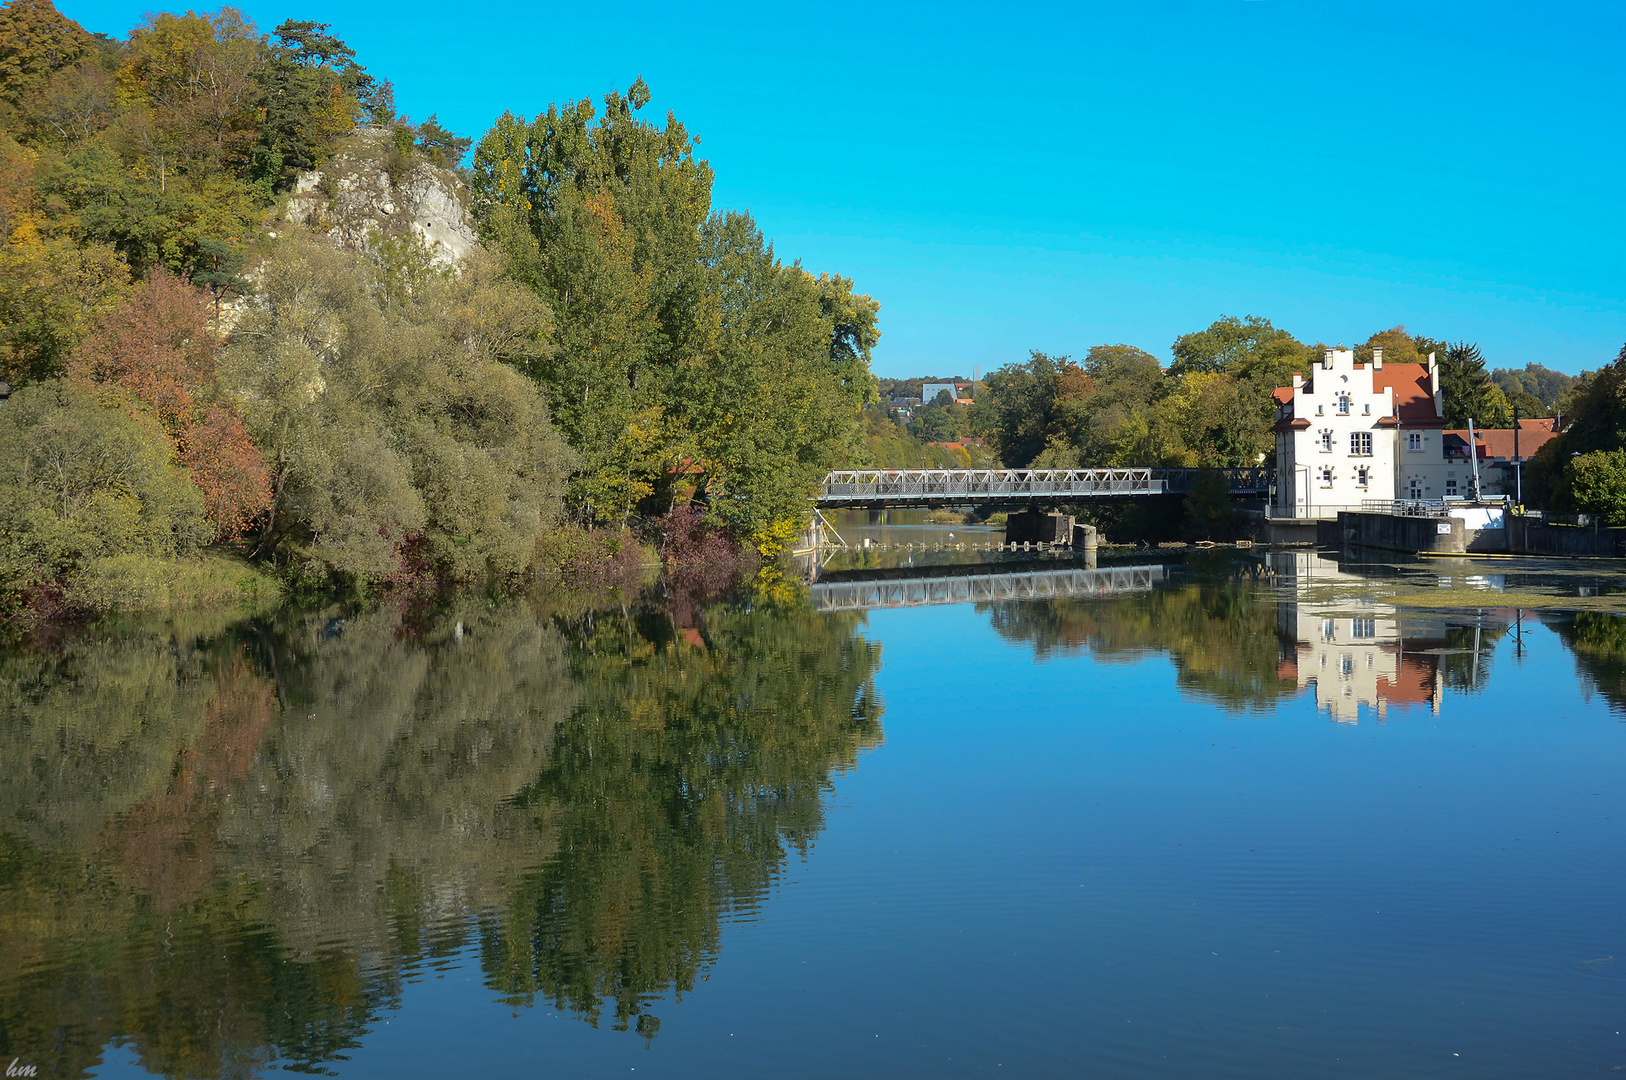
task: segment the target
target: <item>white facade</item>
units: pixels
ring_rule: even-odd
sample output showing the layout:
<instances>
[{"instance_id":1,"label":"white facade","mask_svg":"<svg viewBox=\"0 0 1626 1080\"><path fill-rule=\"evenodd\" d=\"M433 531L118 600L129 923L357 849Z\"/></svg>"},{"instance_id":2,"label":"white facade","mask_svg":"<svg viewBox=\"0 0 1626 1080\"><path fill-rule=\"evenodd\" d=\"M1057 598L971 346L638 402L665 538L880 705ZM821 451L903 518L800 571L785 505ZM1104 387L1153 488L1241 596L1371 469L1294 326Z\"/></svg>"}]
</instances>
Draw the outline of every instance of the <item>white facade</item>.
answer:
<instances>
[{"instance_id":1,"label":"white facade","mask_svg":"<svg viewBox=\"0 0 1626 1080\"><path fill-rule=\"evenodd\" d=\"M1276 390L1277 507L1299 516L1330 516L1340 509L1358 509L1369 500L1438 499L1469 494L1465 468L1450 465L1444 460L1442 405L1437 366L1431 353L1428 364L1382 364L1382 349L1375 349L1372 364L1357 364L1353 350L1331 349L1308 379L1295 372L1292 386Z\"/></svg>"}]
</instances>

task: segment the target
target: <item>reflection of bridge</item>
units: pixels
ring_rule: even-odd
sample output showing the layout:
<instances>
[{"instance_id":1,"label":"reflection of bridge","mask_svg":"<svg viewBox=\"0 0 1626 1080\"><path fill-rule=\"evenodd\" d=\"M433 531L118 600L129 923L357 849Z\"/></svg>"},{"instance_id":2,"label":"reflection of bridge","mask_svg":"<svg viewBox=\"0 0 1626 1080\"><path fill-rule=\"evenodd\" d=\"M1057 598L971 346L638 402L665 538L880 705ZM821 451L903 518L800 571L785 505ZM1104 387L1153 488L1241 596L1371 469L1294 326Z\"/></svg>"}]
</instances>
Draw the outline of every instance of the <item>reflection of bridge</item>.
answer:
<instances>
[{"instance_id":1,"label":"reflection of bridge","mask_svg":"<svg viewBox=\"0 0 1626 1080\"><path fill-rule=\"evenodd\" d=\"M1107 497L1150 496L1185 493L1202 470L1137 468L1090 468L1086 469L840 470L829 473L814 500L819 509L963 505L1057 505ZM1263 468L1211 470L1223 477L1233 497L1267 495L1273 480L1273 470Z\"/></svg>"},{"instance_id":2,"label":"reflection of bridge","mask_svg":"<svg viewBox=\"0 0 1626 1080\"><path fill-rule=\"evenodd\" d=\"M1000 572L984 566L979 573L954 576L931 576L818 582L810 587L814 609L825 612L1011 600L1106 596L1149 591L1166 578L1162 564L1094 569L1078 568Z\"/></svg>"}]
</instances>

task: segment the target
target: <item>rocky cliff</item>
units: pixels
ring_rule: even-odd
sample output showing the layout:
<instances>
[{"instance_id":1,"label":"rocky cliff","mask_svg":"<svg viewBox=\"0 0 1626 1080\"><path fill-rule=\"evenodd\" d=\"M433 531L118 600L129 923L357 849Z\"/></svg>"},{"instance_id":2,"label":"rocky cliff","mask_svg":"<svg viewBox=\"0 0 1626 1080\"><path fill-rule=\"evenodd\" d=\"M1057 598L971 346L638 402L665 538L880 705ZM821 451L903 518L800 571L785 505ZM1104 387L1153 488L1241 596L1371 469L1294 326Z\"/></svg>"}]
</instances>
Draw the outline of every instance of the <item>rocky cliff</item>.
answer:
<instances>
[{"instance_id":1,"label":"rocky cliff","mask_svg":"<svg viewBox=\"0 0 1626 1080\"><path fill-rule=\"evenodd\" d=\"M393 145L385 128L364 128L351 138L322 169L302 174L282 213L285 221L301 224L347 248L364 251L373 235L395 238L411 235L419 239L442 265L455 265L478 245L467 211L468 189L456 172L430 163L409 150L404 152Z\"/></svg>"}]
</instances>

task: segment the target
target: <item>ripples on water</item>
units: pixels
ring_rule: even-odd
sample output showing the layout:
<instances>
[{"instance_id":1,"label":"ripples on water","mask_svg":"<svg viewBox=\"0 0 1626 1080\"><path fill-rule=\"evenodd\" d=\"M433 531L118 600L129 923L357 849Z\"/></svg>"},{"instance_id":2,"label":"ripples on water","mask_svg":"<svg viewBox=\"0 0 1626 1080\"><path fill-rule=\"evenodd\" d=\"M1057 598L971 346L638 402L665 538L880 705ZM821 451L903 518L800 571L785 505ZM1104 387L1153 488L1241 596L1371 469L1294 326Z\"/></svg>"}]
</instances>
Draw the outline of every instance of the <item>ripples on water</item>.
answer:
<instances>
[{"instance_id":1,"label":"ripples on water","mask_svg":"<svg viewBox=\"0 0 1626 1080\"><path fill-rule=\"evenodd\" d=\"M262 624L106 626L5 655L0 705L0 1048L44 1075L249 1075L282 1068L360 1075L468 1074L1193 1076L1524 1076L1625 1067L1626 945L1620 915L1626 622L1603 609L1563 615L1500 606L1499 596L1609 596L1621 582L1592 568L1369 566L1263 553L1176 561L1152 592L826 615L765 597L591 608L470 601L424 617L392 611L291 611ZM1454 598L1452 610L1394 608L1382 598L1427 587Z\"/></svg>"}]
</instances>

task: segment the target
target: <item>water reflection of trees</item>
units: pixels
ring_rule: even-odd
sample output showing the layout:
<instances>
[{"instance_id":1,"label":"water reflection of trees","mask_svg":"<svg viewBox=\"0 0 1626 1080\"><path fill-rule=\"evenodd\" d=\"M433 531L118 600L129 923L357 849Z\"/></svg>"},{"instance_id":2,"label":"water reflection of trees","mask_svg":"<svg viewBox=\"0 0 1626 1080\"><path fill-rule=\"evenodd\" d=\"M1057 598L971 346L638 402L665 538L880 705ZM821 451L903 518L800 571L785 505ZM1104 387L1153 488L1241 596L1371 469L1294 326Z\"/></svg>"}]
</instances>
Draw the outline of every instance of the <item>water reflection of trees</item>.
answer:
<instances>
[{"instance_id":1,"label":"water reflection of trees","mask_svg":"<svg viewBox=\"0 0 1626 1080\"><path fill-rule=\"evenodd\" d=\"M407 627L393 611L309 614L193 640L161 629L82 635L55 652L6 657L0 698L0 938L0 1047L57 1075L82 1075L112 1040L124 1038L147 1069L175 1076L250 1074L272 1059L311 1069L352 1047L413 971L477 943L490 985L510 1001L546 999L596 1020L606 999L626 1025L663 992L687 990L718 947L720 919L760 897L791 849L805 849L821 825L819 800L832 774L879 737L879 707L870 689L879 654L845 623L804 612L710 606L680 629L654 610L588 618L571 627L525 605L480 603Z\"/></svg>"},{"instance_id":2,"label":"water reflection of trees","mask_svg":"<svg viewBox=\"0 0 1626 1080\"><path fill-rule=\"evenodd\" d=\"M1297 693L1297 681L1280 673L1283 659L1291 655L1291 644L1280 637L1276 605L1264 602L1247 582L1220 581L1165 588L1147 593L1099 600L1070 599L1044 603L1009 602L985 606L995 630L1007 640L1030 643L1040 660L1055 654L1089 653L1104 660L1129 659L1166 652L1173 662L1181 691L1238 711L1267 709L1280 699Z\"/></svg>"},{"instance_id":3,"label":"water reflection of trees","mask_svg":"<svg viewBox=\"0 0 1626 1080\"><path fill-rule=\"evenodd\" d=\"M1626 620L1617 615L1603 612L1584 612L1571 615L1548 616L1547 621L1573 653L1578 671L1585 682L1601 695L1615 712L1626 712Z\"/></svg>"}]
</instances>

